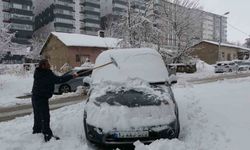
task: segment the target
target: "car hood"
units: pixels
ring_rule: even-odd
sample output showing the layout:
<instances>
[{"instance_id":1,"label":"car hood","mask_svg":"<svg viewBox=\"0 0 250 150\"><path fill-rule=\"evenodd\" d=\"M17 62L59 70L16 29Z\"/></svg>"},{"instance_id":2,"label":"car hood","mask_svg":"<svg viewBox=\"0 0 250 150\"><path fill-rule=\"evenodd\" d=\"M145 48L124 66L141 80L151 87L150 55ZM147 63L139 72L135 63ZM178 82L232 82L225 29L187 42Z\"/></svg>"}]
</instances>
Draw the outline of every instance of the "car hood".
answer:
<instances>
[{"instance_id":1,"label":"car hood","mask_svg":"<svg viewBox=\"0 0 250 150\"><path fill-rule=\"evenodd\" d=\"M125 83L120 83L108 82L98 86L94 87L91 92L88 103L85 106L85 110L87 113L87 123L94 126L102 129L106 132L113 131L111 130L115 128L119 130L124 130L132 128L139 128L143 126L147 126L164 125L169 123L176 119L175 112L175 105L172 99L170 92L170 88L164 85L160 85L155 87L141 80L132 80ZM148 103L145 105L137 105L137 106L130 102L127 103L130 105L123 105L122 102L117 102L120 104L113 104L112 97L110 102L100 102L96 104L96 99L106 94L110 91L119 93L121 89L127 91L132 89L141 92L147 93L154 96L158 98L157 99L156 103ZM164 100L168 103L158 103L158 100Z\"/></svg>"},{"instance_id":2,"label":"car hood","mask_svg":"<svg viewBox=\"0 0 250 150\"><path fill-rule=\"evenodd\" d=\"M149 126L165 125L170 123L176 119L176 116L175 116L173 104L171 105L165 105L163 104L159 106L144 106L138 107L116 106L111 106L106 103L102 104L101 105L100 107L96 105L93 103L88 103L90 104L86 105L85 110L87 113L87 123L98 128L102 129L104 133L106 133L115 129L118 130L128 130L132 128L151 127Z\"/></svg>"}]
</instances>

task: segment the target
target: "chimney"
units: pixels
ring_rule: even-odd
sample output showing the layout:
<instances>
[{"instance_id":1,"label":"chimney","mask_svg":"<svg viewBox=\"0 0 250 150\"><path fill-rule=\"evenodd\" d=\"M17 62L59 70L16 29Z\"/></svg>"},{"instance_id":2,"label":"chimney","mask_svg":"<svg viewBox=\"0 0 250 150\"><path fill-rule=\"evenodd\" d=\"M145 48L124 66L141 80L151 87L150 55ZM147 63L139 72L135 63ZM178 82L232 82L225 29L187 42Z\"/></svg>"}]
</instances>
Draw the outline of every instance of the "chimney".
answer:
<instances>
[{"instance_id":1,"label":"chimney","mask_svg":"<svg viewBox=\"0 0 250 150\"><path fill-rule=\"evenodd\" d=\"M99 30L98 32L98 36L104 38L105 34L104 36L104 31L103 30Z\"/></svg>"}]
</instances>

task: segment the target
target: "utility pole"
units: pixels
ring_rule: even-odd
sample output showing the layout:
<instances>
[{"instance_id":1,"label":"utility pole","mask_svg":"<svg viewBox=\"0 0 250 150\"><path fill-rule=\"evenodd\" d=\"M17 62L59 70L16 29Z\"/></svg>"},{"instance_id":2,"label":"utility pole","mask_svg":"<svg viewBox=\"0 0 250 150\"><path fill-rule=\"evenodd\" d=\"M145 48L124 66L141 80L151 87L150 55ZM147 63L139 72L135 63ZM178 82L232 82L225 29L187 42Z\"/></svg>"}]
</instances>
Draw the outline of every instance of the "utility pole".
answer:
<instances>
[{"instance_id":1,"label":"utility pole","mask_svg":"<svg viewBox=\"0 0 250 150\"><path fill-rule=\"evenodd\" d=\"M227 15L231 12L228 12L224 13L224 14L220 16L220 25L219 29L220 27L219 32L219 40L218 51L220 54L220 50L222 41L222 17Z\"/></svg>"}]
</instances>

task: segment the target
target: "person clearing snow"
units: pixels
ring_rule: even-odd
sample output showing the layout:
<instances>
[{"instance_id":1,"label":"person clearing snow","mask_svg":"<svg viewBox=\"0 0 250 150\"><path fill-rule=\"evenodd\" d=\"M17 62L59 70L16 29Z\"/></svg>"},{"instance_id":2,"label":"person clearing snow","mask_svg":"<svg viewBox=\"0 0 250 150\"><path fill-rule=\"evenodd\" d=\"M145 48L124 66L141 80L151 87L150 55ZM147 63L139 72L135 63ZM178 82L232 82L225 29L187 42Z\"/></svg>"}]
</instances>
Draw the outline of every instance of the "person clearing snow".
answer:
<instances>
[{"instance_id":1,"label":"person clearing snow","mask_svg":"<svg viewBox=\"0 0 250 150\"><path fill-rule=\"evenodd\" d=\"M56 76L50 69L50 65L48 59L44 59L39 62L39 67L35 69L34 77L34 81L32 91L32 104L34 115L34 121L33 130L32 134L43 133L45 142L49 141L52 137L56 137L54 138L58 140L61 138L54 136L51 129L50 128L50 121L49 104L48 100L52 97L54 90L54 86L56 83L60 83L65 82L69 80L78 76L78 74L76 74L65 76Z\"/></svg>"}]
</instances>

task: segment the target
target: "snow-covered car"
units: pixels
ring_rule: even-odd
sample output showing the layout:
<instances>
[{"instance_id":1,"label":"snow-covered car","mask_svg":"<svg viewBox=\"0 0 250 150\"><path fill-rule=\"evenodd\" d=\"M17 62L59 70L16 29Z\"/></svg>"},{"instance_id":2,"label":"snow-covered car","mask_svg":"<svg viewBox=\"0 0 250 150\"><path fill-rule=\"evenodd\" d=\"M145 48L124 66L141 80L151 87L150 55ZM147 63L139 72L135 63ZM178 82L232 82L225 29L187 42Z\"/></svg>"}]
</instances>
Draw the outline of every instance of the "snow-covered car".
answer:
<instances>
[{"instance_id":1,"label":"snow-covered car","mask_svg":"<svg viewBox=\"0 0 250 150\"><path fill-rule=\"evenodd\" d=\"M93 71L91 78L91 88L88 94L89 96L84 109L84 115L83 119L86 138L89 141L96 144L107 145L116 145L131 144L138 140L144 143L150 143L157 139L166 138L178 138L180 127L178 113L178 107L171 89L171 82L168 77L168 72L160 54L155 50L147 48L141 48L139 49L128 49L108 50L103 52L97 57L95 66L99 66L107 63L111 61L110 57L115 60L117 65L111 64Z\"/></svg>"},{"instance_id":2,"label":"snow-covered car","mask_svg":"<svg viewBox=\"0 0 250 150\"><path fill-rule=\"evenodd\" d=\"M234 60L234 61L238 66L237 71L249 71L250 69L250 61L248 60Z\"/></svg>"},{"instance_id":3,"label":"snow-covered car","mask_svg":"<svg viewBox=\"0 0 250 150\"><path fill-rule=\"evenodd\" d=\"M220 61L222 62L217 62L215 66L215 73L219 73L230 72L236 71L238 70L238 66L235 62L231 61Z\"/></svg>"},{"instance_id":4,"label":"snow-covered car","mask_svg":"<svg viewBox=\"0 0 250 150\"><path fill-rule=\"evenodd\" d=\"M90 88L83 83L83 79L86 77L91 75L92 71L93 70L88 69L84 69L76 68L77 69L73 69L69 71L64 74L63 73L63 77L65 75L76 73L75 72L79 74L79 77L75 78L63 83L59 84L55 84L54 93L56 94L60 94L65 93L72 92L77 90L77 87L81 86L87 88L85 89ZM84 72L86 73L83 73Z\"/></svg>"}]
</instances>

